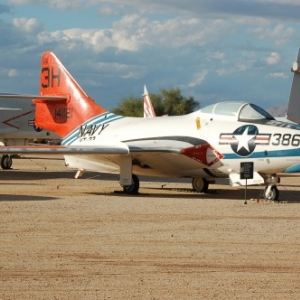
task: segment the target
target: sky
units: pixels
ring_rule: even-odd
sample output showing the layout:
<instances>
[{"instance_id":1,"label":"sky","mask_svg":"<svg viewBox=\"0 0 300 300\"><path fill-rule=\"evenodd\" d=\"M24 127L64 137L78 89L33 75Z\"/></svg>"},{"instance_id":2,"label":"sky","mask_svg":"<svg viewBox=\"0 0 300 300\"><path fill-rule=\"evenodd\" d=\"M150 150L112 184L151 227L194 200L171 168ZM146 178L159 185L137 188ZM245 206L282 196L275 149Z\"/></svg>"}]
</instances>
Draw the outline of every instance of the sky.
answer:
<instances>
[{"instance_id":1,"label":"sky","mask_svg":"<svg viewBox=\"0 0 300 300\"><path fill-rule=\"evenodd\" d=\"M0 92L31 94L38 94L40 59L44 51L53 51L80 85L95 101L108 110L117 107L123 98L132 95L141 98L144 84L150 93L159 93L161 89L180 88L184 97L192 97L200 103L200 107L222 101L245 101L254 103L266 109L288 103L292 78L291 67L296 58L300 43L300 0L155 0L113 0L109 1L95 0L0 0Z\"/></svg>"}]
</instances>

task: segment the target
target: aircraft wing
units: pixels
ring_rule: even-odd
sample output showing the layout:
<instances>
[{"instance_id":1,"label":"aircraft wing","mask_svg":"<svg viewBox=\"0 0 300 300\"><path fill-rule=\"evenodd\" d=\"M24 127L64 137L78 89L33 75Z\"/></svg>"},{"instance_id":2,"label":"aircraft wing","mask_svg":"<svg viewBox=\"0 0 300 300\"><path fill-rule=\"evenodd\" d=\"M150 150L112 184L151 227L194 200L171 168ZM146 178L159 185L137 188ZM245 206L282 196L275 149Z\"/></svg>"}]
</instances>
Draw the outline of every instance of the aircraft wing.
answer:
<instances>
[{"instance_id":1,"label":"aircraft wing","mask_svg":"<svg viewBox=\"0 0 300 300\"><path fill-rule=\"evenodd\" d=\"M141 147L129 146L122 142L102 142L96 145L88 145L80 146L76 145L72 146L54 145L41 145L19 146L4 146L0 147L0 154L47 154L70 155L106 154L127 154L131 153L133 157L140 156L146 157L148 155L159 154L165 154L182 155L190 158L199 163L199 167L208 167L216 163L221 164L220 159L224 157L209 144L204 144L181 149L168 149L160 147Z\"/></svg>"},{"instance_id":2,"label":"aircraft wing","mask_svg":"<svg viewBox=\"0 0 300 300\"><path fill-rule=\"evenodd\" d=\"M103 143L97 145L75 146L46 145L40 146L42 145L33 146L35 145L29 146L6 146L0 147L0 153L5 154L37 154L44 155L42 154L63 155L77 155L100 154L128 154L129 150L127 145L121 142L109 142Z\"/></svg>"},{"instance_id":3,"label":"aircraft wing","mask_svg":"<svg viewBox=\"0 0 300 300\"><path fill-rule=\"evenodd\" d=\"M223 165L221 159L224 157L208 143L195 146L183 147L174 146L170 147L159 145L154 146L128 145L122 142L110 142L102 141L96 145L72 145L67 146L61 145L26 146L0 147L0 154L45 155L57 155L64 156L66 164L71 168L102 172L108 172L115 171L124 164L124 158L127 162L132 160L132 167L138 168L138 174L147 175L155 175L190 176L191 172L197 172L198 169L217 168ZM125 168L126 171L131 170L131 166L130 169Z\"/></svg>"}]
</instances>

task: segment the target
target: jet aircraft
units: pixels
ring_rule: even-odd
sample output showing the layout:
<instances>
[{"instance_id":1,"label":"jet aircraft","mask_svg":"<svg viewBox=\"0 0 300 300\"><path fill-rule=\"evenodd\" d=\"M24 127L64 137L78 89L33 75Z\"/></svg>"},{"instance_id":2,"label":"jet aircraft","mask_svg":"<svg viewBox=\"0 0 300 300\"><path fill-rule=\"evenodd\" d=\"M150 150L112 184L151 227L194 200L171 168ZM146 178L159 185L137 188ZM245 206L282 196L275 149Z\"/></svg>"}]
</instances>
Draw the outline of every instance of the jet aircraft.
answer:
<instances>
[{"instance_id":1,"label":"jet aircraft","mask_svg":"<svg viewBox=\"0 0 300 300\"><path fill-rule=\"evenodd\" d=\"M18 147L1 147L0 153L32 153L37 154L54 153L64 155L66 164L71 168L110 173L120 172L120 183L125 193L137 193L139 189L139 175L170 177L188 177L192 179L193 188L201 193L208 190L209 181L219 177L229 178L231 186L254 185L265 185L264 198L276 200L279 195L277 185L280 173L286 169L300 163L300 125L277 121L263 109L255 104L239 101L230 101L213 104L186 115L149 118L138 118L116 115L106 110L87 95L55 55L51 52L45 52L41 59L40 84L40 95L33 97L36 107L35 122L36 126L55 132L64 138L60 146ZM241 176L243 163L252 163L253 169L248 179ZM294 70L294 84L299 82L300 68L295 66ZM297 97L298 93L291 93L291 98ZM298 63L300 66L300 54L298 54ZM34 96L24 96L25 100Z\"/></svg>"},{"instance_id":2,"label":"jet aircraft","mask_svg":"<svg viewBox=\"0 0 300 300\"><path fill-rule=\"evenodd\" d=\"M28 101L21 101L18 97L20 96L2 93L0 97L0 146L8 146L25 145L37 139L39 140L57 138L58 136L51 132L47 131L35 126L34 118L35 118L35 104ZM0 163L2 169L10 169L12 165L12 157L5 153L1 158ZM10 99L13 95L13 99Z\"/></svg>"}]
</instances>

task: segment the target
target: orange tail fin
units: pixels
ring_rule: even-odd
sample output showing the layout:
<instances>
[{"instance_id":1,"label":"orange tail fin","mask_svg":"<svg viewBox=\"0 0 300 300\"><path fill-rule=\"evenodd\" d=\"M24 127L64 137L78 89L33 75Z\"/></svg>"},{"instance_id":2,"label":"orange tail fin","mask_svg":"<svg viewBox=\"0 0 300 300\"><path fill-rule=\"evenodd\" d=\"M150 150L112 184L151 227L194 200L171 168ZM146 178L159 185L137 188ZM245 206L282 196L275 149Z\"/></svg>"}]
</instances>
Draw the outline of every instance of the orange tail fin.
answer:
<instances>
[{"instance_id":1,"label":"orange tail fin","mask_svg":"<svg viewBox=\"0 0 300 300\"><path fill-rule=\"evenodd\" d=\"M41 63L40 86L40 96L62 96L66 98L66 100L45 100L35 99L36 107L36 113L35 120L36 126L58 133L61 137L65 137L69 133L81 124L91 118L99 114L106 112L106 110L101 107L91 98L86 94L58 59L52 52L46 52L42 54Z\"/></svg>"}]
</instances>

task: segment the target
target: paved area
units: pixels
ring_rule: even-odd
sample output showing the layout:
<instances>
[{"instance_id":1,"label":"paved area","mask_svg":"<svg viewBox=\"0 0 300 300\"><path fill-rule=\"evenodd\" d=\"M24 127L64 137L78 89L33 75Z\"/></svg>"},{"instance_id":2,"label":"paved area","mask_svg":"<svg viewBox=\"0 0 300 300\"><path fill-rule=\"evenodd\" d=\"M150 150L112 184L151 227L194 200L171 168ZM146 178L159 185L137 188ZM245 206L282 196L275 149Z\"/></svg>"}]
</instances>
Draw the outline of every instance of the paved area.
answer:
<instances>
[{"instance_id":1,"label":"paved area","mask_svg":"<svg viewBox=\"0 0 300 300\"><path fill-rule=\"evenodd\" d=\"M12 170L0 170L1 193L0 198L0 299L294 299L300 299L300 193L300 178L293 176L283 178L280 187L280 202L261 200L262 187L249 187L247 204L244 204L245 190L235 189L223 184L212 185L208 194L193 193L187 180L165 180L141 181L140 194L132 196L124 195L117 181L118 176L93 173L85 173L82 179L74 179L75 172L65 167L62 159L15 159Z\"/></svg>"}]
</instances>

